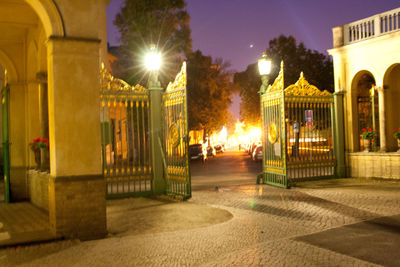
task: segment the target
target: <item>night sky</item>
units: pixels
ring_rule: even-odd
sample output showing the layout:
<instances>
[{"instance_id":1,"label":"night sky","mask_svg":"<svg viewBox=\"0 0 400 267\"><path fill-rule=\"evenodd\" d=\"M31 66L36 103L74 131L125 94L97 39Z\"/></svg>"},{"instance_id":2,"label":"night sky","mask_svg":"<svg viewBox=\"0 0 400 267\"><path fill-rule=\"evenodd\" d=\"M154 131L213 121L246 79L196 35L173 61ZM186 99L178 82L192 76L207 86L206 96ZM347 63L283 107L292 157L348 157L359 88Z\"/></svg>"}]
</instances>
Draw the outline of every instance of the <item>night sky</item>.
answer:
<instances>
[{"instance_id":1,"label":"night sky","mask_svg":"<svg viewBox=\"0 0 400 267\"><path fill-rule=\"evenodd\" d=\"M383 12L400 7L400 0L265 0L187 0L187 10L191 17L192 43L194 50L199 49L206 55L210 55L214 58L219 57L231 63L231 68L238 71L243 71L248 65L257 61L261 54L268 46L268 41L282 34L294 36L298 41L302 41L307 48L326 53L326 50L332 48L332 27L339 26ZM107 9L108 23L108 40L111 45L118 45L119 32L112 23L124 0L112 0ZM238 115L236 106L234 114Z\"/></svg>"}]
</instances>

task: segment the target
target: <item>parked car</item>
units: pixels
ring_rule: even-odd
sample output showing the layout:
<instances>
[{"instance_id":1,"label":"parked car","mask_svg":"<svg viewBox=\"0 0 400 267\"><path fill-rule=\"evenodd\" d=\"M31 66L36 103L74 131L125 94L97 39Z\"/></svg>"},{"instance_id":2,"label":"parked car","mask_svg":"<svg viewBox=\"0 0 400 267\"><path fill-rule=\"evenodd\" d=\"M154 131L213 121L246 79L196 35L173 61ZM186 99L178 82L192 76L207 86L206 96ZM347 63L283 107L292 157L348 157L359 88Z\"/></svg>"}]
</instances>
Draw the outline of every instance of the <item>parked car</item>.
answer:
<instances>
[{"instance_id":1,"label":"parked car","mask_svg":"<svg viewBox=\"0 0 400 267\"><path fill-rule=\"evenodd\" d=\"M252 158L255 162L256 161L262 160L263 156L263 147L260 145L258 145L255 149L252 155Z\"/></svg>"},{"instance_id":2,"label":"parked car","mask_svg":"<svg viewBox=\"0 0 400 267\"><path fill-rule=\"evenodd\" d=\"M199 159L203 159L203 157L202 144L194 144L189 146L189 151L190 159L192 160Z\"/></svg>"},{"instance_id":3,"label":"parked car","mask_svg":"<svg viewBox=\"0 0 400 267\"><path fill-rule=\"evenodd\" d=\"M261 145L261 142L256 142L252 144L251 145L248 152L251 157L252 157L253 153L256 148L256 147Z\"/></svg>"},{"instance_id":4,"label":"parked car","mask_svg":"<svg viewBox=\"0 0 400 267\"><path fill-rule=\"evenodd\" d=\"M208 146L207 149L207 155L208 157L213 156L217 155L216 154L216 151L214 147L210 146Z\"/></svg>"},{"instance_id":5,"label":"parked car","mask_svg":"<svg viewBox=\"0 0 400 267\"><path fill-rule=\"evenodd\" d=\"M218 153L223 153L225 150L224 145L215 145L214 148L217 154Z\"/></svg>"}]
</instances>

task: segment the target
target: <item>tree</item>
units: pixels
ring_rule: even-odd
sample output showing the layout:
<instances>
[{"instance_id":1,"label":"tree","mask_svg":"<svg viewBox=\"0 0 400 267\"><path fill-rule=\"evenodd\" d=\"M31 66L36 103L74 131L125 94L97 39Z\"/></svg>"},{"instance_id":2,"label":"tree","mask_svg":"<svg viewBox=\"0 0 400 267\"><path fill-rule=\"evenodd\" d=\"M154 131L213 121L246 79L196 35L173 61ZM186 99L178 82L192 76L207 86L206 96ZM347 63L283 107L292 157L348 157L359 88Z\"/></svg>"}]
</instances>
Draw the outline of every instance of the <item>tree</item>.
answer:
<instances>
[{"instance_id":1,"label":"tree","mask_svg":"<svg viewBox=\"0 0 400 267\"><path fill-rule=\"evenodd\" d=\"M188 56L187 61L187 68L188 82L187 86L188 102L189 130L204 130L207 135L220 129L230 120L230 115L228 109L231 103L230 80L231 75L227 70L228 64L224 63L221 59L214 60L209 56L205 56L199 51L195 51Z\"/></svg>"},{"instance_id":2,"label":"tree","mask_svg":"<svg viewBox=\"0 0 400 267\"><path fill-rule=\"evenodd\" d=\"M248 124L252 124L255 125L259 123L260 113L260 100L258 92L261 85L261 81L259 76L257 64L252 64L247 67L246 71L234 74L234 83L239 89L241 99L240 108L240 119Z\"/></svg>"},{"instance_id":3,"label":"tree","mask_svg":"<svg viewBox=\"0 0 400 267\"><path fill-rule=\"evenodd\" d=\"M284 71L285 87L295 83L298 79L302 70L307 80L321 90L327 90L331 92L334 92L333 71L333 66L332 61L328 56L318 52L319 51L307 49L301 41L298 45L294 37L291 36L287 37L283 35L270 41L266 53L271 57L274 67L270 76L271 78L271 82L277 77L280 66L280 61L284 60Z\"/></svg>"},{"instance_id":4,"label":"tree","mask_svg":"<svg viewBox=\"0 0 400 267\"><path fill-rule=\"evenodd\" d=\"M121 10L117 15L114 23L118 27L121 34L121 40L122 44L120 48L122 56L121 63L126 71L122 73L123 79L132 84L143 82L147 78L145 74L145 69L142 62L145 53L151 44L155 44L163 55L163 67L160 73L160 80L164 84L173 79L180 67L182 54L183 55L191 52L191 42L189 22L190 18L189 14L185 11L186 2L183 0L126 0Z\"/></svg>"},{"instance_id":5,"label":"tree","mask_svg":"<svg viewBox=\"0 0 400 267\"><path fill-rule=\"evenodd\" d=\"M269 42L269 46L266 50L267 54L272 60L272 69L268 79L271 84L278 75L280 67L280 61L284 60L284 77L285 87L295 83L298 79L301 71L303 71L306 78L309 82L317 87L321 90L327 90L333 93L333 65L331 59L327 56L314 50L307 49L301 41L298 45L296 41L292 36L287 37L282 35ZM242 100L240 113L242 121L253 124L259 122L260 116L260 99L258 93L261 83L260 77L258 71L257 64L250 64L244 72L239 72L234 75L234 82L239 88Z\"/></svg>"}]
</instances>

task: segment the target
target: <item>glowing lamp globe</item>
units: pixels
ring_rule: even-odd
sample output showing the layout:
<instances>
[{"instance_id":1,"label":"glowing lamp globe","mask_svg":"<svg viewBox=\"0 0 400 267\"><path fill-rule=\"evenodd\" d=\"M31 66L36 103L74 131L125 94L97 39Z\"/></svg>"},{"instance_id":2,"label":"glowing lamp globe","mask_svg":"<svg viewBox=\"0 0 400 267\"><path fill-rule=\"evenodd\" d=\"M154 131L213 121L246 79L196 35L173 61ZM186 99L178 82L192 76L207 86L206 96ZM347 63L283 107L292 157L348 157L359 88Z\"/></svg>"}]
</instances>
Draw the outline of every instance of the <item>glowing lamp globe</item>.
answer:
<instances>
[{"instance_id":1,"label":"glowing lamp globe","mask_svg":"<svg viewBox=\"0 0 400 267\"><path fill-rule=\"evenodd\" d=\"M263 54L262 58L258 60L258 67L260 75L266 75L270 74L271 70L271 60L268 58L267 57L266 53L263 53Z\"/></svg>"},{"instance_id":2,"label":"glowing lamp globe","mask_svg":"<svg viewBox=\"0 0 400 267\"><path fill-rule=\"evenodd\" d=\"M149 71L156 71L160 69L161 63L161 54L159 53L154 49L153 49L146 55L145 59L145 63L146 67Z\"/></svg>"}]
</instances>

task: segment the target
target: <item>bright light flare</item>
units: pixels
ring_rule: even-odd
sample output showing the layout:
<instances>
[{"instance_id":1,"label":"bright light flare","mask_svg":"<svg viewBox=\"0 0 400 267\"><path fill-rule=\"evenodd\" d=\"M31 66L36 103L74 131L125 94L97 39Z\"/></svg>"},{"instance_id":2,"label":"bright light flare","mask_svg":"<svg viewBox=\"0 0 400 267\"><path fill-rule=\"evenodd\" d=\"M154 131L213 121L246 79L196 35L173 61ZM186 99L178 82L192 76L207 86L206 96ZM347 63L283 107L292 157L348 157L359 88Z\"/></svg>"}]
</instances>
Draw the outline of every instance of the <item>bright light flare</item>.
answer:
<instances>
[{"instance_id":1,"label":"bright light flare","mask_svg":"<svg viewBox=\"0 0 400 267\"><path fill-rule=\"evenodd\" d=\"M161 53L160 53L153 51L149 53L148 53L145 58L145 62L146 68L150 71L156 71L160 69L162 61L161 57Z\"/></svg>"},{"instance_id":2,"label":"bright light flare","mask_svg":"<svg viewBox=\"0 0 400 267\"><path fill-rule=\"evenodd\" d=\"M266 75L270 74L271 70L271 59L268 58L266 54L267 53L263 53L263 54L262 58L258 60L258 67L260 75Z\"/></svg>"}]
</instances>

